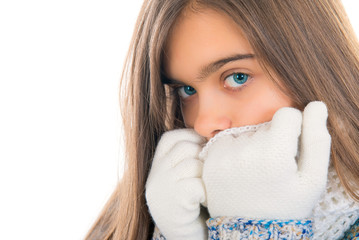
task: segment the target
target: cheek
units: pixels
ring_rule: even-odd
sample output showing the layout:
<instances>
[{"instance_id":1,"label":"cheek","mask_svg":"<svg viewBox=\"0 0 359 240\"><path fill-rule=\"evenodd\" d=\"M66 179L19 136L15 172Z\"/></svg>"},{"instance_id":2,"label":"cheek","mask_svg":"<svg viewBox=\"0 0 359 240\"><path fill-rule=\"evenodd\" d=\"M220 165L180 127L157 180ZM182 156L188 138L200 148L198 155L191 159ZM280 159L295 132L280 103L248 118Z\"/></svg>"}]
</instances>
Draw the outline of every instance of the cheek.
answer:
<instances>
[{"instance_id":1,"label":"cheek","mask_svg":"<svg viewBox=\"0 0 359 240\"><path fill-rule=\"evenodd\" d=\"M242 98L240 107L236 113L234 123L235 127L238 127L248 125L254 125L269 121L271 121L273 116L280 108L287 107L293 107L294 105L292 101L288 96L284 95L281 91L271 84L254 84L253 86L249 87L245 93L240 97ZM245 102L245 104L242 103Z\"/></svg>"},{"instance_id":2,"label":"cheek","mask_svg":"<svg viewBox=\"0 0 359 240\"><path fill-rule=\"evenodd\" d=\"M191 101L191 104L187 104L181 103L181 109L183 118L186 126L189 127L193 127L197 116L198 111L198 107L197 103L194 102L193 104Z\"/></svg>"}]
</instances>

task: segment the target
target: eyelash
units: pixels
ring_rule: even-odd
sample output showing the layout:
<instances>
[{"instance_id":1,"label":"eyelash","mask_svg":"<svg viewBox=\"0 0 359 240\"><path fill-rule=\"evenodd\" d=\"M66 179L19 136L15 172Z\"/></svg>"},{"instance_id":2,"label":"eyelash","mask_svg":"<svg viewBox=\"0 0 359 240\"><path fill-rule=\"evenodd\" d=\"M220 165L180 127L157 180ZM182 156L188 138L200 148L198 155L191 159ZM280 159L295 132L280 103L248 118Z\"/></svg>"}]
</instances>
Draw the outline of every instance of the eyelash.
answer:
<instances>
[{"instance_id":1,"label":"eyelash","mask_svg":"<svg viewBox=\"0 0 359 240\"><path fill-rule=\"evenodd\" d=\"M171 96L175 96L178 95L178 92L181 87L185 86L187 85L179 85L171 84L169 85L170 89L170 94Z\"/></svg>"},{"instance_id":2,"label":"eyelash","mask_svg":"<svg viewBox=\"0 0 359 240\"><path fill-rule=\"evenodd\" d=\"M231 90L229 91L237 92L243 90L243 88L247 86L250 81L252 80L252 76L248 74L241 72L232 72L232 73L228 75L222 80L223 82L224 83L227 78L231 76L233 76L237 74L242 74L246 76L247 78L245 82L238 87L225 87L224 85L225 88ZM187 86L192 87L188 85L177 85L171 84L173 85L170 85L171 90L170 92L171 96L178 96L183 100L183 97L179 96L179 92L182 87L186 87ZM187 98L193 95L190 95L185 98Z\"/></svg>"}]
</instances>

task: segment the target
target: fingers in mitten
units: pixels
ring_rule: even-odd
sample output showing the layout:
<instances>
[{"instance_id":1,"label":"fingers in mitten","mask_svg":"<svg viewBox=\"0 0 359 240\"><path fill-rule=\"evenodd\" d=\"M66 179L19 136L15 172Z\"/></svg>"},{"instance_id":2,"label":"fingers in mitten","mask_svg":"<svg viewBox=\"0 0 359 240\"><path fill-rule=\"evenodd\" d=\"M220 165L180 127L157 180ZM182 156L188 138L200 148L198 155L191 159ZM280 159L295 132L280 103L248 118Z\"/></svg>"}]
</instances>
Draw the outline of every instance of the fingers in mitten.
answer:
<instances>
[{"instance_id":1,"label":"fingers in mitten","mask_svg":"<svg viewBox=\"0 0 359 240\"><path fill-rule=\"evenodd\" d=\"M181 180L177 183L179 194L177 195L179 199L178 199L181 203L182 207L189 211L195 210L199 208L200 207L200 203L202 203L206 202L206 196L204 184L202 179L200 178L187 178Z\"/></svg>"},{"instance_id":2,"label":"fingers in mitten","mask_svg":"<svg viewBox=\"0 0 359 240\"><path fill-rule=\"evenodd\" d=\"M180 180L188 178L202 178L203 162L197 159L192 158L188 158L186 159L185 159L179 163L178 163L174 169L174 173L177 180Z\"/></svg>"},{"instance_id":3,"label":"fingers in mitten","mask_svg":"<svg viewBox=\"0 0 359 240\"><path fill-rule=\"evenodd\" d=\"M274 115L271 122L270 131L275 139L276 143L288 145L288 142L292 142L297 146L298 138L301 132L302 119L302 115L300 110L293 108L285 107L278 110Z\"/></svg>"},{"instance_id":4,"label":"fingers in mitten","mask_svg":"<svg viewBox=\"0 0 359 240\"><path fill-rule=\"evenodd\" d=\"M161 158L165 155L178 143L183 141L188 142L192 142L192 143L200 145L205 141L204 138L199 135L192 129L175 129L177 130L173 130L166 132L162 135L160 140L157 146L155 157L157 158Z\"/></svg>"},{"instance_id":5,"label":"fingers in mitten","mask_svg":"<svg viewBox=\"0 0 359 240\"><path fill-rule=\"evenodd\" d=\"M170 151L165 157L164 155L164 160L170 160L170 167L174 167L181 162L186 159L198 159L199 152L201 151L202 147L199 145L195 143L184 141L180 142L179 142L175 145L173 147Z\"/></svg>"},{"instance_id":6,"label":"fingers in mitten","mask_svg":"<svg viewBox=\"0 0 359 240\"><path fill-rule=\"evenodd\" d=\"M328 132L326 123L328 115L326 105L322 102L316 101L308 104L304 110L303 115L303 126L301 140L301 146L299 166L299 171L311 177L316 178L326 178L328 167L330 154L330 150L331 138Z\"/></svg>"}]
</instances>

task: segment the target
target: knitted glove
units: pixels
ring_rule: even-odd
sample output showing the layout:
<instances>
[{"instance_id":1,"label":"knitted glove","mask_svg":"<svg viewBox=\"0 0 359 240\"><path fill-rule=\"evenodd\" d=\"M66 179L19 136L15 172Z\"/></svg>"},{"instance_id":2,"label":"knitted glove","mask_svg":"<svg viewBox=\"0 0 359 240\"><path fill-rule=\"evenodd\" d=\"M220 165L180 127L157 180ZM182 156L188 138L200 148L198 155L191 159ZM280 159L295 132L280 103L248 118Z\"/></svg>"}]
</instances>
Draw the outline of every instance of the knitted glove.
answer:
<instances>
[{"instance_id":1,"label":"knitted glove","mask_svg":"<svg viewBox=\"0 0 359 240\"><path fill-rule=\"evenodd\" d=\"M325 104L321 102L310 102L302 114L299 110L292 108L283 108L277 111L270 122L256 126L251 126L237 129L237 132L216 137L216 141L212 141L210 146L205 147L207 154L201 153L205 160L203 171L203 180L206 188L208 208L211 217L228 216L235 216L253 219L301 219L309 217L314 206L325 189L330 152L330 143L331 139L326 127L327 111ZM300 143L298 148L299 135Z\"/></svg>"},{"instance_id":2,"label":"knitted glove","mask_svg":"<svg viewBox=\"0 0 359 240\"><path fill-rule=\"evenodd\" d=\"M195 133L194 129L180 129L167 132L162 136L158 144L154 157L151 170L146 185L146 197L148 206L151 214L157 226L165 237L170 240L184 239L188 240L195 239L207 239L207 234L206 219L200 215L200 203L205 202L205 192L203 182L201 178L202 174L203 162L198 159L198 155L202 148L201 144L204 142L204 139Z\"/></svg>"}]
</instances>

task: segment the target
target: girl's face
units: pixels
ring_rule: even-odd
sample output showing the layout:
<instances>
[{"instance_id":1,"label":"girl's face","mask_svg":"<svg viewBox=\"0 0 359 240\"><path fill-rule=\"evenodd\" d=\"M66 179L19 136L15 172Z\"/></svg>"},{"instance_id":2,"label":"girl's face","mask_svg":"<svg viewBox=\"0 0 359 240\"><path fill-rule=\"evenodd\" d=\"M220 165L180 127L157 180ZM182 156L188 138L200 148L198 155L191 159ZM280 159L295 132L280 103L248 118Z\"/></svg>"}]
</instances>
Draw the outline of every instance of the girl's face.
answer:
<instances>
[{"instance_id":1,"label":"girl's face","mask_svg":"<svg viewBox=\"0 0 359 240\"><path fill-rule=\"evenodd\" d=\"M250 45L235 22L228 17L212 10L204 10L196 13L190 11L186 12L176 23L170 36L165 51L164 71L168 81L175 88L181 99L182 114L187 127L193 128L200 135L209 139L219 132L229 128L257 124L271 120L275 112L280 108L293 105L291 99L282 93L279 89L265 73L259 64Z\"/></svg>"}]
</instances>

